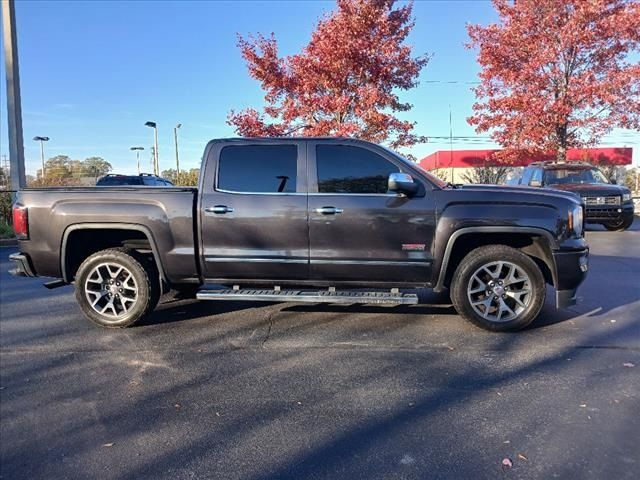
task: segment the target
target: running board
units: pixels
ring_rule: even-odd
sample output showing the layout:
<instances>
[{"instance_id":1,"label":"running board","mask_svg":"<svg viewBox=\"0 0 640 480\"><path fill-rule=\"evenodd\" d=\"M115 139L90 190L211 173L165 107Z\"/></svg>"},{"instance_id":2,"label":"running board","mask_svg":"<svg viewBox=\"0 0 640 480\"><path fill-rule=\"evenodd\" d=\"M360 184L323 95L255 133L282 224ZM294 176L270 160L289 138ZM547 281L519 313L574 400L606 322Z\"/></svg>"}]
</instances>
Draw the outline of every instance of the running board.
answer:
<instances>
[{"instance_id":1,"label":"running board","mask_svg":"<svg viewBox=\"0 0 640 480\"><path fill-rule=\"evenodd\" d=\"M376 292L338 291L276 290L232 289L217 289L213 290L200 290L195 297L200 300L228 300L251 301L286 302L325 303L351 304L355 303L362 304L418 304L418 298L416 294L408 294L392 292Z\"/></svg>"}]
</instances>

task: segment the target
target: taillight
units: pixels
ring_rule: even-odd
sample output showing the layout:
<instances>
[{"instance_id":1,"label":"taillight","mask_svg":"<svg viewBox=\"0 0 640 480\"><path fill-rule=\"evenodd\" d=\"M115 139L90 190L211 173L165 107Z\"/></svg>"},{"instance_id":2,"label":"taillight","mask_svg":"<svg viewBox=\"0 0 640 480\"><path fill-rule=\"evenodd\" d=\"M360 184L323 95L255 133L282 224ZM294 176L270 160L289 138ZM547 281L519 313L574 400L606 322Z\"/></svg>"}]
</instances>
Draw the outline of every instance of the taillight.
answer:
<instances>
[{"instance_id":1,"label":"taillight","mask_svg":"<svg viewBox=\"0 0 640 480\"><path fill-rule=\"evenodd\" d=\"M29 238L28 217L28 211L27 207L21 206L13 206L13 227L15 234L18 239L24 240Z\"/></svg>"}]
</instances>

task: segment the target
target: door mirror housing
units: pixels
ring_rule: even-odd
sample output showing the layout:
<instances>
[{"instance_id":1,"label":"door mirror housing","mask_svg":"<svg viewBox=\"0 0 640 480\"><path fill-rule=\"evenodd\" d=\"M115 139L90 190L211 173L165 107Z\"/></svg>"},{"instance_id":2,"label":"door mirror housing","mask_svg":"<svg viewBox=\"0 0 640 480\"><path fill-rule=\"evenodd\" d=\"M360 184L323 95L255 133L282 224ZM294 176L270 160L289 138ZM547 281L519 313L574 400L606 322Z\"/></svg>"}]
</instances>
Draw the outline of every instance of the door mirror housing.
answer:
<instances>
[{"instance_id":1,"label":"door mirror housing","mask_svg":"<svg viewBox=\"0 0 640 480\"><path fill-rule=\"evenodd\" d=\"M394 172L389 175L388 180L388 190L392 192L403 194L410 196L415 195L418 191L419 185L415 183L413 179L410 175L406 173Z\"/></svg>"},{"instance_id":2,"label":"door mirror housing","mask_svg":"<svg viewBox=\"0 0 640 480\"><path fill-rule=\"evenodd\" d=\"M615 185L616 183L617 185L617 178L614 176L613 175L610 179L610 183Z\"/></svg>"}]
</instances>

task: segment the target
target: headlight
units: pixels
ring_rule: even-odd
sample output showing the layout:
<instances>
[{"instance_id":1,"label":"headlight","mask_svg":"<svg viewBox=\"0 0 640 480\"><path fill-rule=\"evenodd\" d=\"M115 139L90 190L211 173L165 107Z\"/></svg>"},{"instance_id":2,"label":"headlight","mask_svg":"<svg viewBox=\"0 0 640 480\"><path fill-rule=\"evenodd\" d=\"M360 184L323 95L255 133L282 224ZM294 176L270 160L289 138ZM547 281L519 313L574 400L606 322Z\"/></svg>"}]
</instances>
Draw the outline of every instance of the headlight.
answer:
<instances>
[{"instance_id":1,"label":"headlight","mask_svg":"<svg viewBox=\"0 0 640 480\"><path fill-rule=\"evenodd\" d=\"M568 222L569 230L579 237L582 236L583 230L583 210L581 205L576 205L569 211L568 216Z\"/></svg>"},{"instance_id":2,"label":"headlight","mask_svg":"<svg viewBox=\"0 0 640 480\"><path fill-rule=\"evenodd\" d=\"M624 193L622 196L622 201L624 202L631 201L632 197L631 193Z\"/></svg>"}]
</instances>

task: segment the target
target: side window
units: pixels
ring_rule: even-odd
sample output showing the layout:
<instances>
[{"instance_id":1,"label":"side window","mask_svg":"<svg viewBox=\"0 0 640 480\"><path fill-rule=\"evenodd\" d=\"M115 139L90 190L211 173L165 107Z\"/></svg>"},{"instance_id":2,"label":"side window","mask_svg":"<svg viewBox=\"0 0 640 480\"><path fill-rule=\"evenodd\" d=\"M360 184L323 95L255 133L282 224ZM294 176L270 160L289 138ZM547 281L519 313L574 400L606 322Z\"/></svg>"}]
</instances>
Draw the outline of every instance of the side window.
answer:
<instances>
[{"instance_id":1,"label":"side window","mask_svg":"<svg viewBox=\"0 0 640 480\"><path fill-rule=\"evenodd\" d=\"M296 192L297 166L297 145L240 145L223 147L219 159L217 189L236 192L283 193L292 193Z\"/></svg>"},{"instance_id":2,"label":"side window","mask_svg":"<svg viewBox=\"0 0 640 480\"><path fill-rule=\"evenodd\" d=\"M154 177L146 176L147 177L143 177L143 184L149 186L156 186L156 181Z\"/></svg>"},{"instance_id":3,"label":"side window","mask_svg":"<svg viewBox=\"0 0 640 480\"><path fill-rule=\"evenodd\" d=\"M520 185L528 185L531 179L533 171L533 169L529 167L528 167L524 170L522 178L520 182Z\"/></svg>"},{"instance_id":4,"label":"side window","mask_svg":"<svg viewBox=\"0 0 640 480\"><path fill-rule=\"evenodd\" d=\"M542 181L543 171L541 168L535 168L533 172L530 182L539 182L536 184L540 186L542 185Z\"/></svg>"},{"instance_id":5,"label":"side window","mask_svg":"<svg viewBox=\"0 0 640 480\"><path fill-rule=\"evenodd\" d=\"M360 147L344 145L316 145L316 161L318 180L318 193L378 194L387 193L388 179L389 174L393 172L399 172L399 168L375 152Z\"/></svg>"}]
</instances>

